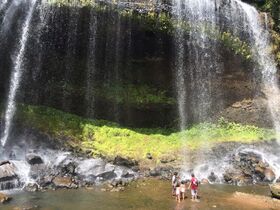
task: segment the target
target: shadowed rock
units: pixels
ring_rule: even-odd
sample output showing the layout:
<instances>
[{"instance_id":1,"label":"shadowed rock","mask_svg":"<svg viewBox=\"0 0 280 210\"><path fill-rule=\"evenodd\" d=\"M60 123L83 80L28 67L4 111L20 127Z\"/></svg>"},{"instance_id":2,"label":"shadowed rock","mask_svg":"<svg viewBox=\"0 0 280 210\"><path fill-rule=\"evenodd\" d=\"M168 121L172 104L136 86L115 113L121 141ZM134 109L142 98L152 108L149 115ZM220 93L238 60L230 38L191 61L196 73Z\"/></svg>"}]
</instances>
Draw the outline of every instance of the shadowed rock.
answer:
<instances>
[{"instance_id":1,"label":"shadowed rock","mask_svg":"<svg viewBox=\"0 0 280 210\"><path fill-rule=\"evenodd\" d=\"M32 154L27 154L26 156L26 160L30 165L41 164L43 163L43 161L41 157L35 154L31 153Z\"/></svg>"},{"instance_id":2,"label":"shadowed rock","mask_svg":"<svg viewBox=\"0 0 280 210\"><path fill-rule=\"evenodd\" d=\"M0 201L2 204L6 203L11 200L11 197L8 196L3 193L0 193Z\"/></svg>"},{"instance_id":3,"label":"shadowed rock","mask_svg":"<svg viewBox=\"0 0 280 210\"><path fill-rule=\"evenodd\" d=\"M77 188L77 186L73 181L71 177L55 177L53 181L53 185L54 184L56 188Z\"/></svg>"},{"instance_id":4,"label":"shadowed rock","mask_svg":"<svg viewBox=\"0 0 280 210\"><path fill-rule=\"evenodd\" d=\"M275 184L271 185L270 184L270 188L272 195L272 197L279 199L280 199L280 183Z\"/></svg>"},{"instance_id":5,"label":"shadowed rock","mask_svg":"<svg viewBox=\"0 0 280 210\"><path fill-rule=\"evenodd\" d=\"M16 171L15 173L16 168L14 164L13 164L8 161L6 161L6 163L1 165L0 168L0 182L9 181L17 178Z\"/></svg>"},{"instance_id":6,"label":"shadowed rock","mask_svg":"<svg viewBox=\"0 0 280 210\"><path fill-rule=\"evenodd\" d=\"M135 160L128 158L124 158L120 156L116 156L114 160L113 164L121 166L131 167L139 165L137 164L139 163Z\"/></svg>"}]
</instances>

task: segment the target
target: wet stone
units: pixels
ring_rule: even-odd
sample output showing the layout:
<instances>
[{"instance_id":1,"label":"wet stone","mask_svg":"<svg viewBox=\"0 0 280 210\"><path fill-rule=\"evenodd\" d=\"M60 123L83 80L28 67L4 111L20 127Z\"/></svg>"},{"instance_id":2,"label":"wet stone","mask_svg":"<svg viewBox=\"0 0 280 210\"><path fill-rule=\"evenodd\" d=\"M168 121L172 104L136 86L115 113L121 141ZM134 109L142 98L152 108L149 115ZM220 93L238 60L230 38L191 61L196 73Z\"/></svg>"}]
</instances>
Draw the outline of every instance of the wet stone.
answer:
<instances>
[{"instance_id":1,"label":"wet stone","mask_svg":"<svg viewBox=\"0 0 280 210\"><path fill-rule=\"evenodd\" d=\"M31 183L27 184L24 188L24 191L31 192L37 192L39 189L39 187L37 183Z\"/></svg>"},{"instance_id":2,"label":"wet stone","mask_svg":"<svg viewBox=\"0 0 280 210\"><path fill-rule=\"evenodd\" d=\"M0 193L0 202L3 204L9 202L12 198L3 193Z\"/></svg>"},{"instance_id":3,"label":"wet stone","mask_svg":"<svg viewBox=\"0 0 280 210\"><path fill-rule=\"evenodd\" d=\"M137 166L138 164L139 163L135 160L128 158L124 158L120 156L119 156L115 157L115 158L113 162L114 165L129 167Z\"/></svg>"},{"instance_id":4,"label":"wet stone","mask_svg":"<svg viewBox=\"0 0 280 210\"><path fill-rule=\"evenodd\" d=\"M43 161L41 157L35 154L31 153L26 155L26 160L30 165L41 164L43 163Z\"/></svg>"},{"instance_id":5,"label":"wet stone","mask_svg":"<svg viewBox=\"0 0 280 210\"><path fill-rule=\"evenodd\" d=\"M17 178L17 175L15 171L16 171L16 168L14 164L9 162L8 160L6 163L1 165L0 168L0 182L6 181L13 180Z\"/></svg>"},{"instance_id":6,"label":"wet stone","mask_svg":"<svg viewBox=\"0 0 280 210\"><path fill-rule=\"evenodd\" d=\"M70 177L55 177L53 181L53 185L54 184L56 188L77 188L77 185L73 183L72 178Z\"/></svg>"}]
</instances>

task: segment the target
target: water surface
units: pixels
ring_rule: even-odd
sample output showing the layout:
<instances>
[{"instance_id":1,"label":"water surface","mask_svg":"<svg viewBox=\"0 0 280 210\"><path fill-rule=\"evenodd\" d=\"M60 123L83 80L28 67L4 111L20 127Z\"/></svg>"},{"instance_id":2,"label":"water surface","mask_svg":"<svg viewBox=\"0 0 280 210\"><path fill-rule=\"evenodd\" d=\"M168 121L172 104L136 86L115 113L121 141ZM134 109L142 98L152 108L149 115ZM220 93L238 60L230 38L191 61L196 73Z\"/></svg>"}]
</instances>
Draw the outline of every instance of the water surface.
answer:
<instances>
[{"instance_id":1,"label":"water surface","mask_svg":"<svg viewBox=\"0 0 280 210\"><path fill-rule=\"evenodd\" d=\"M102 192L100 186L92 189L65 190L31 193L20 193L14 194L12 202L0 208L4 210L11 210L18 206L38 205L43 210L87 210L91 209L98 210L123 210L127 209L142 210L169 210L167 209L183 210L192 209L190 210L205 209L236 210L238 204L230 201L230 199L236 191L253 194L269 196L269 191L268 187L262 186L253 186L241 187L225 185L201 185L199 193L201 197L200 202L191 202L189 192L187 199L179 204L175 203L175 198L171 197L170 183L165 181L151 180L146 181L139 181L138 183L134 183L122 192ZM237 209L255 210L256 206L244 205L239 205Z\"/></svg>"}]
</instances>

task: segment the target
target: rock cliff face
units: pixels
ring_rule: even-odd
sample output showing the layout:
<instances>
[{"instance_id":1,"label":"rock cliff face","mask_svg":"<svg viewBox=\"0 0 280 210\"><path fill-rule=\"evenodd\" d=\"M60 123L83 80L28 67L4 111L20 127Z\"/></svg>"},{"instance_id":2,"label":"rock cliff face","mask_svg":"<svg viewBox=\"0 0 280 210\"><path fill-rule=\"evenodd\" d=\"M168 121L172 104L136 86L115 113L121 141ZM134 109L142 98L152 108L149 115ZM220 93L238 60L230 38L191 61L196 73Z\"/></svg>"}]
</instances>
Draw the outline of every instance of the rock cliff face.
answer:
<instances>
[{"instance_id":1,"label":"rock cliff face","mask_svg":"<svg viewBox=\"0 0 280 210\"><path fill-rule=\"evenodd\" d=\"M169 3L155 5L136 3L126 4L122 3L117 6L102 4L93 8L89 6L77 7L61 4L46 9L47 12L37 9L32 20L32 24L25 57L23 79L17 101L29 104L49 106L90 118L105 119L118 122L123 125L135 127L169 127L176 126L178 119L175 95L174 60L175 51L173 43L174 39L172 20ZM236 122L270 126L267 122L269 115L265 107L262 93L255 92L258 81L252 80L254 72L251 63L241 55L236 55L234 50L221 41L218 53L221 59L222 71L211 83L211 97L214 102L208 117L213 120L222 116ZM13 56L20 33L17 29L20 23L19 18L11 18L8 24L9 28L0 35L7 41L1 42L0 65L2 75L0 81L0 98L4 103L8 90L10 71L12 63L11 56ZM235 105L245 100L251 100L253 105L247 108ZM190 123L198 121L192 115L193 109L190 105L189 110ZM20 17L25 15L24 10L16 9L14 16ZM4 9L0 14L0 20L4 20L5 14ZM190 77L186 83L193 83ZM188 98L190 104L193 98Z\"/></svg>"}]
</instances>

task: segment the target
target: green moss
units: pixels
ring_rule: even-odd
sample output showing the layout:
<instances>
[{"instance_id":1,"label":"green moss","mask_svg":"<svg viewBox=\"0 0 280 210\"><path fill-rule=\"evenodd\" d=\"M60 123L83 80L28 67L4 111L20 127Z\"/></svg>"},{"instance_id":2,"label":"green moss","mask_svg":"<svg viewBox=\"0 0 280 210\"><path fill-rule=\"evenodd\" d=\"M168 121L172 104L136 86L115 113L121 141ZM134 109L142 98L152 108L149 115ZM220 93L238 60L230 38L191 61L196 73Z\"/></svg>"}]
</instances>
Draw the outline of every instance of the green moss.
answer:
<instances>
[{"instance_id":1,"label":"green moss","mask_svg":"<svg viewBox=\"0 0 280 210\"><path fill-rule=\"evenodd\" d=\"M138 12L137 10L130 8L119 8L117 2L112 2L109 4L95 3L94 1L86 0L71 1L65 0L49 0L49 3L59 6L71 6L80 7L89 6L93 8L98 12L112 12L120 15L121 18L128 18L136 25L142 30L156 32L164 33L168 35L173 36L177 28L178 29L182 29L186 32L190 32L191 28L189 23L185 21L179 21L173 18L171 13L162 11L155 13L153 5L147 2L141 3L133 3L140 8L143 8L145 12ZM217 29L213 29L211 25L211 29L207 29L207 25L203 23L196 26L195 30L204 31L207 35L209 37L214 40L219 40L226 47L232 50L235 54L243 56L246 60L251 58L251 50L248 44L240 39L229 32L221 32Z\"/></svg>"},{"instance_id":2,"label":"green moss","mask_svg":"<svg viewBox=\"0 0 280 210\"><path fill-rule=\"evenodd\" d=\"M272 37L273 43L272 50L274 53L276 57L276 60L278 64L279 67L280 65L280 34L275 32L276 31L272 31Z\"/></svg>"},{"instance_id":3,"label":"green moss","mask_svg":"<svg viewBox=\"0 0 280 210\"><path fill-rule=\"evenodd\" d=\"M60 6L58 7L65 6L71 6L80 7L87 6L91 6L95 5L95 1L91 0L46 0L47 3L51 5Z\"/></svg>"},{"instance_id":4,"label":"green moss","mask_svg":"<svg viewBox=\"0 0 280 210\"><path fill-rule=\"evenodd\" d=\"M219 35L219 39L222 41L225 46L229 48L233 51L238 55L242 55L245 59L251 59L252 57L251 50L249 46L246 42L241 41L238 37L233 36L230 32L224 32Z\"/></svg>"},{"instance_id":5,"label":"green moss","mask_svg":"<svg viewBox=\"0 0 280 210\"><path fill-rule=\"evenodd\" d=\"M264 12L268 12L271 16L273 20L273 29L279 33L280 31L280 0L267 0L259 2L255 0L251 0L250 4L251 3L255 4L256 7L260 10Z\"/></svg>"},{"instance_id":6,"label":"green moss","mask_svg":"<svg viewBox=\"0 0 280 210\"><path fill-rule=\"evenodd\" d=\"M171 153L179 154L183 147L195 150L205 146L210 147L218 143L227 142L239 142L250 143L254 141L268 140L276 137L272 130L258 128L254 126L236 124L227 122L221 120L216 124L206 123L195 125L182 132L176 132L175 130L155 129L134 129L122 127L115 123L101 120L91 120L82 118L78 116L62 112L53 108L20 105L18 111L18 118L19 122L33 127L58 139L67 139L65 143L85 150L91 150L94 155L98 156L100 155L109 157L113 157L117 155L126 156L140 160L144 158L147 153L151 153L156 160L163 156Z\"/></svg>"},{"instance_id":7,"label":"green moss","mask_svg":"<svg viewBox=\"0 0 280 210\"><path fill-rule=\"evenodd\" d=\"M171 105L175 103L175 100L172 98L167 96L166 91L150 87L147 85L143 85L121 84L109 84L101 87L94 88L93 92L94 91L97 97L105 98L107 100L120 104L125 104L139 106L143 106L153 104Z\"/></svg>"}]
</instances>

